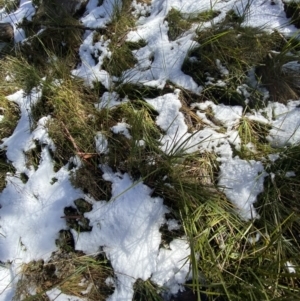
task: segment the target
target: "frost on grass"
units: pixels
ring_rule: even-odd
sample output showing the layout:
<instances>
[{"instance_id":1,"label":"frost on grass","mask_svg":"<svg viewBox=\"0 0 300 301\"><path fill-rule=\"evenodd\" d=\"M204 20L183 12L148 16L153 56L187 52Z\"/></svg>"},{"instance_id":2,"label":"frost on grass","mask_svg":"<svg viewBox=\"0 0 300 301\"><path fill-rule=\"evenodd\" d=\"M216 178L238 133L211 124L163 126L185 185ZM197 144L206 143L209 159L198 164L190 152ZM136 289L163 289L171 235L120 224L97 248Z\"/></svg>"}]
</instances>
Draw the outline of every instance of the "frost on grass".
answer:
<instances>
[{"instance_id":1,"label":"frost on grass","mask_svg":"<svg viewBox=\"0 0 300 301\"><path fill-rule=\"evenodd\" d=\"M264 170L262 163L254 160L246 161L236 157L222 163L220 168L219 183L220 188L224 187L224 192L230 201L231 201L238 211L239 215L245 220L255 219L259 217L253 205L255 202L259 193L263 192L263 185L265 176L267 175Z\"/></svg>"},{"instance_id":2,"label":"frost on grass","mask_svg":"<svg viewBox=\"0 0 300 301\"><path fill-rule=\"evenodd\" d=\"M160 226L165 222L164 216L167 211L163 204L163 200L157 197L152 199L151 195L151 189L140 182L133 182L130 178L128 174L114 173L107 167L103 167L104 174L103 178L108 181L112 181L112 198L109 202L99 201L93 203L93 210L84 215L90 220L90 225L93 227L91 232L75 233L76 250L81 250L88 254L96 253L103 249L111 263L117 277L116 290L109 300L131 300L133 295L133 285L137 279L147 280L157 268L157 261L161 239L161 235L159 231Z\"/></svg>"}]
</instances>

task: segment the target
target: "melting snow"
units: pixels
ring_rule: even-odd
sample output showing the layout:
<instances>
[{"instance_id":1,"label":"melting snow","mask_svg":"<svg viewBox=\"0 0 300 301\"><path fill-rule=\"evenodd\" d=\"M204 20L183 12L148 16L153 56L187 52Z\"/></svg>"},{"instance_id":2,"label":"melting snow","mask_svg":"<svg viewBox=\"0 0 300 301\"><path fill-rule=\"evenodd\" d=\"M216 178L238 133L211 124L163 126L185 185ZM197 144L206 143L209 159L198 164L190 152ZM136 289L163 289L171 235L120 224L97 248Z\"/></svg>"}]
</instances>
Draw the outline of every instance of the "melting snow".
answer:
<instances>
[{"instance_id":1,"label":"melting snow","mask_svg":"<svg viewBox=\"0 0 300 301\"><path fill-rule=\"evenodd\" d=\"M7 185L0 195L0 288L1 300L6 301L12 300L21 264L40 259L48 260L56 248L55 243L60 229L68 229L62 218L64 207L71 206L77 198L86 198L83 192L73 187L69 180L70 174L66 165L55 173L50 152L55 146L47 133L46 126L51 117L45 116L39 120L36 129L32 130L30 120L31 106L39 100L41 93L37 87L28 96L21 90L9 96L9 100L18 104L21 112L20 120L12 135L4 139L0 147L6 150L7 157L16 169L15 175L7 174ZM90 220L92 231L79 233L73 231L77 249L89 254L104 252L110 260L117 278L114 282L115 290L108 300L131 300L133 295L133 285L138 278L145 280L149 279L175 293L189 276L189 245L185 238L172 240L169 250L160 248L161 236L159 229L165 222L171 230L180 226L174 221L165 221L165 215L168 211L161 198L151 196L152 191L140 181L134 182L128 174L114 173L108 166L101 166L104 173L103 178L112 183L112 199L108 202L91 200L94 209L84 215ZM264 0L251 1L251 8L247 8L248 0L230 0L224 1L196 0L153 0L149 7L133 0L134 14L140 17L135 28L131 29L127 36L128 41L146 40L147 45L132 52L137 61L135 66L121 75L124 81L147 85L161 89L170 81L197 94L203 90L192 78L181 71L182 64L190 50L197 45L194 40L196 25L173 42L168 39L169 24L165 19L170 9L175 8L187 17L206 10L220 11L214 22L222 20L230 9L246 16L244 25L263 26L267 29L275 28L288 35L294 35L296 28L287 24L281 1L275 0L276 6ZM156 123L164 132L160 139L163 151L214 152L220 162L219 185L244 220L259 218L254 206L257 197L263 190L263 181L267 175L261 162L252 160L246 161L234 156L234 148L239 150L241 141L236 128L244 113L241 106L216 105L210 101L192 104L206 127L196 132L190 133L183 113L179 90L146 101L158 112ZM109 92L103 94L95 108L111 108L127 101L112 91L117 80L102 68L103 60L111 57L110 40L93 41L96 28L104 28L112 20L114 8L122 2L106 0L99 6L98 0L89 0L85 14L80 21L90 29L85 32L79 51L80 62L72 74L83 78L89 87L100 81ZM300 140L299 101L291 101L286 104L272 103L262 110L245 113L246 117L272 126L268 138L274 147L298 144ZM22 0L18 9L8 14L1 11L2 22L9 22L14 26L15 42L25 41L24 31L16 26L25 18L30 19L36 13L31 1ZM41 159L36 169L27 162L24 153L36 147L36 143L41 146ZM109 152L105 134L98 132L95 137L95 151L101 155ZM81 300L78 298L64 295L57 289L46 292L50 300ZM129 131L130 125L120 122L110 129L131 139ZM229 72L218 59L218 66L224 77ZM247 98L247 86L239 86L238 91ZM205 115L208 108L213 112L213 122ZM285 263L290 273L294 272L292 263ZM224 81L216 82L211 78L211 84L224 85ZM74 157L73 159L79 167L81 159ZM275 154L268 157L275 161L279 156ZM22 173L28 177L27 181L21 181ZM211 22L205 22L203 28L211 26ZM294 176L290 170L285 176Z\"/></svg>"}]
</instances>

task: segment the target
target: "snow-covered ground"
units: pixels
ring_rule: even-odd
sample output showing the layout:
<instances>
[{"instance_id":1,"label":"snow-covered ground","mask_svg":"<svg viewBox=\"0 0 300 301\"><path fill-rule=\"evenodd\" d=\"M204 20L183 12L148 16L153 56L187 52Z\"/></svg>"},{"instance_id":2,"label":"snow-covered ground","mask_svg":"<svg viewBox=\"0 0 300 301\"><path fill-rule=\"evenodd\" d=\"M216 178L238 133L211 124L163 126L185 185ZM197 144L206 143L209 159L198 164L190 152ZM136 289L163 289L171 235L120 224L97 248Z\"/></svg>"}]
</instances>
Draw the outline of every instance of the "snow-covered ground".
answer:
<instances>
[{"instance_id":1,"label":"snow-covered ground","mask_svg":"<svg viewBox=\"0 0 300 301\"><path fill-rule=\"evenodd\" d=\"M7 157L16 169L16 173L7 175L7 186L0 195L0 300L11 301L19 277L21 264L40 259L49 260L51 253L57 249L55 242L61 229L68 229L63 216L65 207L73 205L74 200L81 198L92 204L92 210L84 215L91 221L92 231L79 233L73 231L76 249L92 255L103 250L110 261L116 275L114 292L108 300L131 300L133 296L133 285L137 279L148 279L175 292L185 283L189 270L189 247L185 237L171 241L169 250L160 248L161 238L160 227L166 222L165 215L168 211L161 198L151 196L151 189L140 182L134 182L128 174L114 173L109 166L99 166L102 170L104 179L112 183L112 197L109 202L93 199L71 185L68 165L55 172L50 153L55 147L44 126L50 117L43 117L34 131L30 130L30 106L42 95L37 87L28 97L21 90L7 98L20 106L21 115L14 133L2 141L0 149L6 149ZM200 95L202 89L192 78L181 71L182 64L188 52L195 44L193 40L196 28L192 28L176 41L168 41L168 24L164 19L172 7L189 16L212 8L221 12L213 22L220 21L231 8L240 14L247 8L247 3L252 2L244 24L250 26L262 26L267 30L276 29L287 35L294 35L296 28L287 24L281 0L274 0L275 6L264 0L251 1L247 0L153 0L150 7L133 0L134 14L139 17L137 25L127 36L128 41L147 40L147 45L133 52L138 62L135 67L124 72L123 77L129 82L140 83L152 87L163 88L168 81ZM244 220L259 218L253 206L259 193L263 191L263 182L267 174L261 161L245 161L234 155L233 148L240 149L241 141L236 126L244 114L242 107L217 105L212 102L194 103L197 113L208 126L194 134L188 133L188 127L180 110L179 90L155 98L145 100L159 112L155 122L167 133L161 138L164 151L168 152L173 144L187 139L186 149L191 152L214 151L218 156L220 163L219 185ZM300 101L290 101L286 104L270 103L266 108L247 114L247 119L259 121L272 127L268 139L274 147L300 143ZM111 88L114 80L102 67L103 59L110 56L109 41L99 41L93 45L93 30L86 32L79 51L81 62L72 73L83 78L89 86L96 80L100 82L107 88ZM104 27L109 23L115 1L105 0L100 7L97 0L89 0L86 13L82 19L83 24L92 28ZM1 11L2 22L11 22L15 29L16 42L22 41L25 33L16 26L24 17L31 18L35 11L31 1L22 0L18 9L8 15ZM37 141L42 147L41 159L37 169L27 165L24 153L35 147ZM117 105L118 94L106 92L99 101L98 108ZM95 137L97 153L108 152L104 136L100 133ZM46 293L51 300L80 300L61 294L57 289ZM203 115L203 109L212 109L215 119L227 130L220 132L218 125L214 124ZM121 132L129 138L128 124L118 123L111 130L115 132ZM25 173L29 180L24 184L20 178L21 173ZM96 53L101 53L96 64L93 57ZM211 26L209 21L202 26Z\"/></svg>"}]
</instances>

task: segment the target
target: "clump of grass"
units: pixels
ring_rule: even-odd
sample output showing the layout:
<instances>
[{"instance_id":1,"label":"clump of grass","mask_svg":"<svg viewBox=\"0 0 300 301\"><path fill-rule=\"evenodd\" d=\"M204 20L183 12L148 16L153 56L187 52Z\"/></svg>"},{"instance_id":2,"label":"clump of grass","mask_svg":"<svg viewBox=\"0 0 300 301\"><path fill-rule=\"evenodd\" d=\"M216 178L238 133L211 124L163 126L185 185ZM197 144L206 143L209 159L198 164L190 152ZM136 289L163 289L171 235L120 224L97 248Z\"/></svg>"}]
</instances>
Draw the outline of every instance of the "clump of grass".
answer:
<instances>
[{"instance_id":1,"label":"clump of grass","mask_svg":"<svg viewBox=\"0 0 300 301\"><path fill-rule=\"evenodd\" d=\"M35 147L31 149L25 153L26 159L26 167L28 168L33 167L36 171L39 165L41 156L42 148L40 144L36 142L35 143Z\"/></svg>"},{"instance_id":2,"label":"clump of grass","mask_svg":"<svg viewBox=\"0 0 300 301\"><path fill-rule=\"evenodd\" d=\"M241 139L241 143L240 150L236 152L240 158L249 160L250 159L260 160L264 158L268 154L269 154L275 151L272 148L266 138L271 128L268 124L266 124L248 119L245 115L240 120L238 127L238 132Z\"/></svg>"},{"instance_id":3,"label":"clump of grass","mask_svg":"<svg viewBox=\"0 0 300 301\"><path fill-rule=\"evenodd\" d=\"M285 239L291 258L295 263L296 266L299 266L292 253L294 247L299 248L300 242L299 236L297 234L300 228L299 218L300 214L300 208L298 200L300 193L300 171L298 163L300 159L299 153L300 145L292 145L279 151L280 156L276 161L266 165L266 171L270 173L270 176L265 184L265 191L261 198L257 206L262 216L261 221L271 221L278 227L273 227L273 230L269 229L268 233L272 233L276 229L277 234L282 232ZM265 206L270 210L262 210ZM275 228L280 227L279 230ZM281 221L283 225L280 224Z\"/></svg>"},{"instance_id":4,"label":"clump of grass","mask_svg":"<svg viewBox=\"0 0 300 301\"><path fill-rule=\"evenodd\" d=\"M106 123L104 125L108 134L109 152L107 158L109 165L117 169L131 173L133 177L139 178L140 176L148 174L147 172L143 173L140 169L144 168L150 170L151 166L146 163L154 149L158 149L159 142L155 139L159 139L160 133L151 115L152 111L146 102L137 100L130 103L126 103L117 107L117 108L110 110ZM113 134L109 129L118 122L124 121L130 125L129 131L132 138L131 140L120 134ZM102 113L107 113L105 108Z\"/></svg>"},{"instance_id":5,"label":"clump of grass","mask_svg":"<svg viewBox=\"0 0 300 301\"><path fill-rule=\"evenodd\" d=\"M182 67L183 72L191 76L200 85L205 86L202 94L204 99L210 99L220 103L233 105L238 104L246 106L245 97L238 92L238 87L247 83L247 72L252 68L260 64L274 47L275 48L280 38L276 35L265 32L262 28L246 27L241 27L238 22L232 23L232 18L226 18L223 22L206 29L198 31L198 35L196 41L200 44L191 50ZM255 103L256 99L250 98L248 101Z\"/></svg>"},{"instance_id":6,"label":"clump of grass","mask_svg":"<svg viewBox=\"0 0 300 301\"><path fill-rule=\"evenodd\" d=\"M13 132L17 124L19 117L19 108L13 103L7 100L4 96L7 92L4 87L0 87L0 114L2 118L0 122L0 141L5 138L9 137ZM6 187L6 177L8 172L13 173L15 172L15 169L7 159L6 157L5 150L2 149L0 152L0 192Z\"/></svg>"},{"instance_id":7,"label":"clump of grass","mask_svg":"<svg viewBox=\"0 0 300 301\"><path fill-rule=\"evenodd\" d=\"M137 0L137 3L143 3L149 5L151 4L152 0Z\"/></svg>"},{"instance_id":8,"label":"clump of grass","mask_svg":"<svg viewBox=\"0 0 300 301\"><path fill-rule=\"evenodd\" d=\"M256 69L256 73L258 78L259 83L266 87L270 94L271 100L279 102L284 103L291 99L298 99L300 94L299 82L300 76L296 66L297 66L297 60L299 59L299 55L297 51L300 42L294 37L288 40L287 40L280 52L274 52L269 54L261 63ZM294 66L290 65L294 63Z\"/></svg>"},{"instance_id":9,"label":"clump of grass","mask_svg":"<svg viewBox=\"0 0 300 301\"><path fill-rule=\"evenodd\" d=\"M175 40L188 30L191 27L192 23L182 17L181 12L173 8L169 11L169 12L165 19L168 23L169 30L168 31L168 36L171 41Z\"/></svg>"},{"instance_id":10,"label":"clump of grass","mask_svg":"<svg viewBox=\"0 0 300 301\"><path fill-rule=\"evenodd\" d=\"M82 153L94 153L94 136L97 131L97 116L95 116L94 101L98 98L91 92L87 91L82 82L71 78L66 78L59 83L55 82L45 85L42 97L33 109L33 117L35 122L45 115L49 114L53 117L48 124L49 134L57 147L54 155L62 162L68 161L71 156Z\"/></svg>"},{"instance_id":11,"label":"clump of grass","mask_svg":"<svg viewBox=\"0 0 300 301\"><path fill-rule=\"evenodd\" d=\"M73 229L78 232L88 232L92 230L92 228L89 223L89 219L85 218L84 216L84 212L80 212L77 208L70 206L64 208L64 217L66 221L67 226L71 229ZM88 209L91 210L92 208Z\"/></svg>"},{"instance_id":12,"label":"clump of grass","mask_svg":"<svg viewBox=\"0 0 300 301\"><path fill-rule=\"evenodd\" d=\"M74 187L81 188L83 192L90 195L96 200L104 200L109 201L111 197L111 183L103 180L102 176L103 174L99 168L97 164L89 164L89 165L81 167L72 174L71 181Z\"/></svg>"},{"instance_id":13,"label":"clump of grass","mask_svg":"<svg viewBox=\"0 0 300 301\"><path fill-rule=\"evenodd\" d=\"M131 1L127 0L122 2L120 6L116 4L114 10L112 17L111 23L108 24L105 36L110 39L110 43L109 47L111 52L110 58L106 58L103 63L102 67L112 75L120 77L122 74L122 72L133 67L136 62L136 60L132 53L132 43L126 42L126 37L128 32L133 28L135 24L135 20L131 12Z\"/></svg>"},{"instance_id":14,"label":"clump of grass","mask_svg":"<svg viewBox=\"0 0 300 301\"><path fill-rule=\"evenodd\" d=\"M134 287L134 295L132 300L135 301L151 300L152 301L162 301L164 300L161 295L161 289L154 284L149 280L144 281L140 279L138 279L135 284Z\"/></svg>"},{"instance_id":15,"label":"clump of grass","mask_svg":"<svg viewBox=\"0 0 300 301\"><path fill-rule=\"evenodd\" d=\"M18 107L14 103L7 100L4 95L0 92L1 93L0 98L0 114L3 116L1 121L0 122L0 141L4 138L9 137L13 132L17 124L19 117L20 112Z\"/></svg>"},{"instance_id":16,"label":"clump of grass","mask_svg":"<svg viewBox=\"0 0 300 301\"><path fill-rule=\"evenodd\" d=\"M52 257L50 261L46 263L42 260L37 261L33 261L27 264L23 265L22 272L22 276L18 283L15 297L16 301L20 297L27 300L47 300L46 291L55 288L61 289L62 293L82 298L82 292L85 291L84 297L88 300L105 300L114 291L104 283L106 279L113 276L111 268L108 261L103 256L91 257L73 253L64 254L60 253L56 253Z\"/></svg>"},{"instance_id":17,"label":"clump of grass","mask_svg":"<svg viewBox=\"0 0 300 301\"><path fill-rule=\"evenodd\" d=\"M130 99L137 99L154 98L160 96L161 96L167 93L172 93L174 90L168 85L164 85L166 86L162 89L158 89L153 87L136 84L125 81L121 82L116 86L115 91L122 97L127 97Z\"/></svg>"},{"instance_id":18,"label":"clump of grass","mask_svg":"<svg viewBox=\"0 0 300 301\"><path fill-rule=\"evenodd\" d=\"M74 238L70 230L60 230L58 234L58 238L55 241L57 248L62 252L68 252L66 253L74 252L75 250L75 243Z\"/></svg>"},{"instance_id":19,"label":"clump of grass","mask_svg":"<svg viewBox=\"0 0 300 301\"><path fill-rule=\"evenodd\" d=\"M298 28L300 28L300 17L299 19L300 6L298 2L296 1L282 1L284 5L284 9L287 18L291 18L291 19L290 23L294 25Z\"/></svg>"},{"instance_id":20,"label":"clump of grass","mask_svg":"<svg viewBox=\"0 0 300 301\"><path fill-rule=\"evenodd\" d=\"M22 56L7 56L0 64L0 68L1 72L10 78L6 85L4 86L8 87L13 85L19 89L23 89L25 93L30 93L33 88L38 86L41 82L42 74L38 69L33 66Z\"/></svg>"},{"instance_id":21,"label":"clump of grass","mask_svg":"<svg viewBox=\"0 0 300 301\"><path fill-rule=\"evenodd\" d=\"M279 232L269 241L264 235L266 228L239 220L239 217L235 215L232 207L220 193L204 191L203 187L189 182L179 174L181 180L175 179L175 184L171 179L170 183L174 188L169 191L173 206L177 204L180 213L183 226L191 248L190 258L192 267L193 279L191 287L199 296L201 292L205 293L211 301L218 296L222 296L227 300L240 300L241 296L248 300L271 300L275 297L279 298L287 295L296 297L297 293L297 285L294 284L296 276L284 271L284 260L291 260L291 253L287 252L289 256L276 257L277 251L285 240L283 235ZM279 286L275 295L274 288L274 283L281 284L286 283L286 286ZM258 243L254 243L257 233L262 236ZM199 282L200 275L204 275L204 282ZM164 198L168 195L164 189ZM284 248L289 248L287 241ZM284 220L280 220L284 228ZM290 251L295 250L290 246ZM270 220L270 224L274 225Z\"/></svg>"},{"instance_id":22,"label":"clump of grass","mask_svg":"<svg viewBox=\"0 0 300 301\"><path fill-rule=\"evenodd\" d=\"M299 262L296 250L299 246L299 241L296 237L299 225L299 210L295 211L299 207L296 203L298 189L297 180L291 178L292 186L287 186L283 178L277 179L281 187L279 192L273 185L271 179L269 184L273 194L266 190L262 195L257 209L263 218L259 220L246 222L241 220L232 205L221 192L216 189L218 173L218 162L216 157L208 154L202 157L196 153L187 155L182 148L179 158L175 153L170 153L156 162L156 178L162 173L168 176L158 181L152 181L153 193L164 198L165 203L172 211L172 215L180 221L191 248L190 260L193 279L189 287L200 297L201 293L205 294L209 300L215 300L219 296L227 300L240 300L241 296L248 300L266 300L295 298L298 294L299 286L297 279L297 273L289 273L286 267L286 262L292 262L297 271ZM282 161L275 162L274 171L282 168L278 164L294 170L298 176L298 170L293 169L292 164L298 157L298 148L288 150ZM243 121L247 123L251 135L256 136L255 131L261 132L263 141L265 128L261 125L244 119L239 126L244 127ZM273 202L282 202L283 193L286 193L286 201L292 190L295 195L294 209L287 202L282 209L279 205L271 207ZM287 154L289 154L289 165L283 160L287 160ZM243 135L250 140L245 131ZM274 194L277 194L276 200Z\"/></svg>"},{"instance_id":23,"label":"clump of grass","mask_svg":"<svg viewBox=\"0 0 300 301\"><path fill-rule=\"evenodd\" d=\"M171 41L173 41L177 39L182 36L185 32L189 30L194 23L199 23L206 22L214 18L219 15L220 12L212 10L205 11L198 14L197 13L193 14L184 14L178 10L174 8L172 8L168 13L168 14L165 19L168 23L169 30L168 31L168 36Z\"/></svg>"},{"instance_id":24,"label":"clump of grass","mask_svg":"<svg viewBox=\"0 0 300 301\"><path fill-rule=\"evenodd\" d=\"M1 0L0 3L0 7L5 9L6 12L9 13L13 11L18 8L18 6L19 2L16 0Z\"/></svg>"},{"instance_id":25,"label":"clump of grass","mask_svg":"<svg viewBox=\"0 0 300 301\"><path fill-rule=\"evenodd\" d=\"M82 40L83 28L79 21L74 18L65 10L58 6L57 2L48 1L46 4L44 2L38 6L37 12L31 21L24 19L22 24L20 25L26 33L27 41L19 48L22 53L30 62L36 66L45 66L47 62L44 57L49 57L49 53L59 58L69 59L64 63L74 68L78 54L77 53Z\"/></svg>"},{"instance_id":26,"label":"clump of grass","mask_svg":"<svg viewBox=\"0 0 300 301\"><path fill-rule=\"evenodd\" d=\"M8 162L3 151L1 151L0 154L0 191L1 193L6 186L6 179L7 173L14 173L15 171L14 167Z\"/></svg>"}]
</instances>

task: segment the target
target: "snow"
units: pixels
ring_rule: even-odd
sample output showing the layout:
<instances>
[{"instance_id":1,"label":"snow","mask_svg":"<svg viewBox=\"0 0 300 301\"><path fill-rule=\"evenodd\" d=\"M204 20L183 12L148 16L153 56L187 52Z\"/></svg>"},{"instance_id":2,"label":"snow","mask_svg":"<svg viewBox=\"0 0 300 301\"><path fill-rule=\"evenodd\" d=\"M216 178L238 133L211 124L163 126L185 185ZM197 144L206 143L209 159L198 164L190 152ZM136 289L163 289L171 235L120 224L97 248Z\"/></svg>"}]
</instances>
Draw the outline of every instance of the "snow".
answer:
<instances>
[{"instance_id":1,"label":"snow","mask_svg":"<svg viewBox=\"0 0 300 301\"><path fill-rule=\"evenodd\" d=\"M166 134L162 136L161 141L164 151L172 151L173 148L189 136L187 133L188 128L184 121L184 116L179 110L181 107L181 103L178 97L180 96L176 90L174 94L170 93L153 99L146 99L147 103L149 103L159 114L156 119L156 123L160 128L166 132Z\"/></svg>"},{"instance_id":2,"label":"snow","mask_svg":"<svg viewBox=\"0 0 300 301\"><path fill-rule=\"evenodd\" d=\"M248 161L242 160L237 157L235 157L223 163L220 168L219 185L220 187L224 187L224 192L228 198L236 207L240 216L246 221L252 219L259 218L253 205L255 202L259 193L263 192L264 177L267 175L261 162L252 160Z\"/></svg>"},{"instance_id":3,"label":"snow","mask_svg":"<svg viewBox=\"0 0 300 301\"><path fill-rule=\"evenodd\" d=\"M12 301L22 264L39 259L49 260L52 252L58 251L55 242L61 229L68 229L63 215L65 207L74 205L74 201L79 198L87 199L93 205L91 211L84 214L93 229L89 232L72 232L75 239L75 248L89 254L104 252L110 261L115 274L115 279L107 279L107 283L113 283L115 287L114 293L108 297L108 301L133 300L133 286L137 279L151 280L158 285L169 289L169 293L177 293L190 275L190 250L187 238L183 237L171 241L168 249L162 249L160 227L166 223L170 231L180 229L180 223L173 219L167 221L165 216L169 211L161 198L152 196L152 190L140 180L134 181L128 173L113 172L109 166L100 165L104 179L112 184L112 197L108 202L103 200L92 200L79 189L75 189L70 182L70 172L68 164L55 171L51 153L56 147L47 132L47 123L51 120L51 116L43 116L34 128L31 122L31 108L41 97L41 89L36 87L27 95L21 90L6 98L19 106L21 114L17 125L12 135L3 139L0 149L6 151L7 158L17 170L14 174L7 174L5 188L0 195L0 296L3 301ZM180 90L175 88L174 92L144 100L158 112L155 121L162 131L160 139L162 150L167 153L213 152L220 164L218 187L232 203L240 217L246 221L260 218L255 209L258 195L263 192L264 177L276 175L265 173L264 161L244 160L235 155L235 150L240 150L241 140L237 128L243 117L272 127L267 138L274 148L300 144L300 101L290 101L286 104L270 103L263 109L244 112L243 107L216 104L209 100L199 103L195 100L191 106L205 125L197 131L190 132L182 108ZM200 95L203 88L181 70L182 64L190 50L198 44L193 41L197 24L174 41L168 39L169 25L165 19L171 9L176 7L186 18L209 9L222 12L213 20L202 24L203 28L222 20L232 7L238 14L245 14L243 25L254 25L270 30L274 28L287 35L295 35L296 27L287 24L281 1L275 0L276 6L265 0L252 1L251 8L247 8L248 0L213 1L209 0L153 0L149 6L133 0L133 14L139 18L135 27L128 29L127 41L147 41L146 46L132 52L138 62L134 67L123 72L121 78L126 82L164 89L170 80L175 85ZM72 72L73 76L81 77L88 86L93 87L95 83L101 83L107 90L95 105L97 109L111 109L129 100L125 96L123 100L113 89L118 78L111 76L102 66L105 59L111 58L110 41L102 36L98 42L94 42L94 36L99 33L94 29L105 28L112 19L122 1L104 0L101 6L98 0L90 0L81 22L90 29L85 32L79 51L80 62ZM9 14L1 10L2 22L9 22L14 26L15 42L21 42L25 40L24 30L17 28L24 18L31 19L36 11L31 1L22 0L18 8ZM95 152L102 155L109 154L108 142L104 132L96 132L94 138ZM123 120L111 127L111 131L131 139L130 124ZM50 300L82 300L77 297L67 296L56 288L46 292ZM31 166L24 153L36 148L37 144L41 149L38 166ZM246 100L249 96L248 86L244 84L236 89ZM215 62L225 79L229 73L218 58ZM297 71L298 65L294 62L284 65L285 70ZM227 82L210 78L210 84L224 86ZM293 264L288 262L284 265L291 274L295 271ZM81 165L80 158L74 157L68 162L74 162L77 168ZM269 161L275 162L280 156L275 153L268 156ZM257 233L249 242L254 244L260 238ZM294 171L286 171L285 177L295 177ZM250 143L246 146L255 153L255 146ZM25 183L21 179L23 173L29 178ZM145 142L140 140L140 146Z\"/></svg>"},{"instance_id":4,"label":"snow","mask_svg":"<svg viewBox=\"0 0 300 301\"><path fill-rule=\"evenodd\" d=\"M26 38L24 30L18 26L21 22L25 19L29 21L31 20L35 13L35 9L33 4L32 1L26 0L21 0L19 6L16 11L14 11L8 14L4 14L4 18L1 21L1 23L9 23L13 26L14 32L14 39L15 43L21 42Z\"/></svg>"},{"instance_id":5,"label":"snow","mask_svg":"<svg viewBox=\"0 0 300 301\"><path fill-rule=\"evenodd\" d=\"M114 126L111 129L113 133L117 134L121 134L125 136L126 138L130 139L132 138L130 134L128 129L130 129L130 125L124 122L120 122L118 123Z\"/></svg>"},{"instance_id":6,"label":"snow","mask_svg":"<svg viewBox=\"0 0 300 301\"><path fill-rule=\"evenodd\" d=\"M39 121L37 127L34 131L30 132L30 115L31 105L35 103L40 96L39 89L34 89L31 95L27 95L21 90L7 98L17 103L21 111L20 119L13 134L2 143L1 148L6 150L7 156L17 170L15 175L8 174L6 179L7 185L0 195L1 212L0 229L0 262L11 262L9 268L1 268L0 273L2 281L1 287L5 292L6 300L11 300L15 283L18 278L21 264L40 259L48 260L52 252L57 250L55 242L61 229L66 229L65 221L61 218L64 212L64 207L72 205L75 199L83 197L83 193L72 186L69 180L70 175L67 166L61 168L58 172L54 172L53 163L49 150L53 148L53 144L46 131L44 126L48 118L44 117ZM35 141L42 145L39 165L35 171L33 166L28 165L24 153L35 147ZM28 180L25 184L21 179L21 173L27 174ZM53 183L53 177L58 180Z\"/></svg>"},{"instance_id":7,"label":"snow","mask_svg":"<svg viewBox=\"0 0 300 301\"><path fill-rule=\"evenodd\" d=\"M108 48L110 40L104 40L102 36L100 42L93 43L93 39L96 32L94 31L87 31L85 39L81 45L79 50L79 54L81 62L76 69L72 71L73 75L84 79L87 85L93 87L95 83L99 82L104 85L104 87L108 89L110 88L112 79L111 78L107 71L101 69L103 62L104 58L108 58L112 55Z\"/></svg>"},{"instance_id":8,"label":"snow","mask_svg":"<svg viewBox=\"0 0 300 301\"><path fill-rule=\"evenodd\" d=\"M276 103L273 106L273 112L275 119L272 123L272 128L269 134L268 139L271 143L272 146L277 147L281 147L287 145L294 145L300 143L300 119L299 121L300 108L298 107L300 102L296 101L297 102L289 102L286 106L282 104Z\"/></svg>"},{"instance_id":9,"label":"snow","mask_svg":"<svg viewBox=\"0 0 300 301\"><path fill-rule=\"evenodd\" d=\"M289 261L285 263L285 267L286 267L289 273L296 273L295 266L296 265L294 265L290 262Z\"/></svg>"},{"instance_id":10,"label":"snow","mask_svg":"<svg viewBox=\"0 0 300 301\"><path fill-rule=\"evenodd\" d=\"M25 95L23 90L19 90L19 91L7 97L7 99L16 103L19 105L21 112L21 117L16 128L11 136L2 140L5 142L0 145L0 149L6 149L6 155L8 160L12 161L15 168L20 172L27 172L25 155L24 153L34 147L33 139L31 139L30 126L30 116L31 106L35 104L39 99L41 95L40 91L37 89L33 89L30 95Z\"/></svg>"},{"instance_id":11,"label":"snow","mask_svg":"<svg viewBox=\"0 0 300 301\"><path fill-rule=\"evenodd\" d=\"M90 0L87 6L87 10L85 15L82 19L81 17L81 21L86 27L95 28L105 28L108 23L110 22L114 15L115 11L117 7L120 7L122 1L118 0L113 0L115 1L108 0L104 0L102 5L98 6L98 0Z\"/></svg>"},{"instance_id":12,"label":"snow","mask_svg":"<svg viewBox=\"0 0 300 301\"><path fill-rule=\"evenodd\" d=\"M48 291L46 293L48 297L51 301L83 301L85 300L77 297L67 295L62 293L59 289L55 288Z\"/></svg>"},{"instance_id":13,"label":"snow","mask_svg":"<svg viewBox=\"0 0 300 301\"><path fill-rule=\"evenodd\" d=\"M105 92L104 93L100 99L98 104L95 105L97 109L98 108L100 110L104 108L109 109L113 107L117 106L128 101L126 98L122 99L121 100L117 92Z\"/></svg>"},{"instance_id":14,"label":"snow","mask_svg":"<svg viewBox=\"0 0 300 301\"><path fill-rule=\"evenodd\" d=\"M108 142L105 136L100 132L99 131L96 135L95 139L96 147L96 152L100 154L107 154L109 151L108 146Z\"/></svg>"},{"instance_id":15,"label":"snow","mask_svg":"<svg viewBox=\"0 0 300 301\"><path fill-rule=\"evenodd\" d=\"M118 282L114 293L108 300L131 300L133 296L133 284L138 279L147 280L156 268L156 263L161 239L161 235L159 231L160 226L165 222L164 215L167 211L161 198L151 198L151 189L140 182L133 183L128 174L114 173L107 167L103 166L102 168L104 172L103 178L108 181L112 181L112 199L108 202L98 201L93 204L93 210L84 214L90 221L90 225L93 227L91 232L84 232L75 234L76 249L81 250L88 254L98 253L101 246L108 257L117 276Z\"/></svg>"},{"instance_id":16,"label":"snow","mask_svg":"<svg viewBox=\"0 0 300 301\"><path fill-rule=\"evenodd\" d=\"M151 278L153 281L159 285L168 287L170 290L170 292L174 294L183 289L183 285L186 281L190 272L189 265L189 259L190 251L189 246L186 240L174 239L170 244L170 250L161 248L157 259L157 267Z\"/></svg>"}]
</instances>

